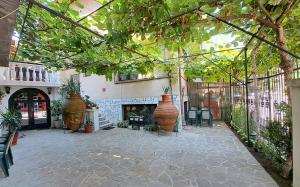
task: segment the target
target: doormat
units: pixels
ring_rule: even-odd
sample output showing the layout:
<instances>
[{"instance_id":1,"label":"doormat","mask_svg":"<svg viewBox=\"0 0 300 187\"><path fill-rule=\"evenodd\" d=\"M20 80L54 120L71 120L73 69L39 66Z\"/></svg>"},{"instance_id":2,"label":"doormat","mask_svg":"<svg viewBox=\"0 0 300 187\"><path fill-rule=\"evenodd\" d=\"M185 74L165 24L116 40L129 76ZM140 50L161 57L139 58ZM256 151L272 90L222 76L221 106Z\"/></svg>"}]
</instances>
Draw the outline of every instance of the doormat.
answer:
<instances>
[{"instance_id":1,"label":"doormat","mask_svg":"<svg viewBox=\"0 0 300 187\"><path fill-rule=\"evenodd\" d=\"M103 128L103 130L108 130L116 128L112 126L107 127Z\"/></svg>"}]
</instances>

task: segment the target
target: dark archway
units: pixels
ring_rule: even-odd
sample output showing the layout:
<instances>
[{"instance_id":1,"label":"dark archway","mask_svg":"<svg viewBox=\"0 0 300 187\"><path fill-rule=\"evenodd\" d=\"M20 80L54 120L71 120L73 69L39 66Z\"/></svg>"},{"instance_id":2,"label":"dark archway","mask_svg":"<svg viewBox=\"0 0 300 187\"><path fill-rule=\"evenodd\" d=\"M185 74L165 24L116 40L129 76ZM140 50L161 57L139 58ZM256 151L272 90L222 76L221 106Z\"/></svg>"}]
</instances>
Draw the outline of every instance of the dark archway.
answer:
<instances>
[{"instance_id":1,"label":"dark archway","mask_svg":"<svg viewBox=\"0 0 300 187\"><path fill-rule=\"evenodd\" d=\"M22 120L21 129L34 129L49 128L51 125L50 102L50 100L47 94L40 90L35 88L25 88L17 91L10 96L9 101L9 108L11 109L15 109L20 111L22 115Z\"/></svg>"}]
</instances>

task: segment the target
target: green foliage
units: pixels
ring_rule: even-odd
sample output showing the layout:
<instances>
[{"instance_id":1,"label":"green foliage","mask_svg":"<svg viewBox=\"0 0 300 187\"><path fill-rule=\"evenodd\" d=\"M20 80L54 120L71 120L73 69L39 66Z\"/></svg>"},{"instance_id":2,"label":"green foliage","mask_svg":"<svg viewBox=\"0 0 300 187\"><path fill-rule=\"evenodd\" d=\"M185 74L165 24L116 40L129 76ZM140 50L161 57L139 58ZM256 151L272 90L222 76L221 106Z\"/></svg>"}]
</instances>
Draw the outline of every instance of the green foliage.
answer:
<instances>
[{"instance_id":1,"label":"green foliage","mask_svg":"<svg viewBox=\"0 0 300 187\"><path fill-rule=\"evenodd\" d=\"M62 88L62 91L63 95L66 94L68 95L72 93L77 95L80 96L80 83L72 78L71 78L67 80L64 84Z\"/></svg>"},{"instance_id":2,"label":"green foliage","mask_svg":"<svg viewBox=\"0 0 300 187\"><path fill-rule=\"evenodd\" d=\"M119 128L128 128L129 125L129 121L127 120L119 122L117 124L118 129Z\"/></svg>"},{"instance_id":3,"label":"green foliage","mask_svg":"<svg viewBox=\"0 0 300 187\"><path fill-rule=\"evenodd\" d=\"M263 152L266 157L272 161L275 168L280 172L281 172L286 159L288 155L292 150L292 136L290 133L289 129L292 128L292 124L291 107L287 104L283 102L278 107L279 111L283 112L284 114L284 119L282 122L276 121L271 121L266 129L261 132L263 139L261 142L258 142L258 148L259 148L261 152Z\"/></svg>"},{"instance_id":4,"label":"green foliage","mask_svg":"<svg viewBox=\"0 0 300 187\"><path fill-rule=\"evenodd\" d=\"M171 87L169 86L164 86L163 85L162 90L164 94L169 94L171 90Z\"/></svg>"},{"instance_id":5,"label":"green foliage","mask_svg":"<svg viewBox=\"0 0 300 187\"><path fill-rule=\"evenodd\" d=\"M6 128L10 131L8 132L13 132L13 131L18 129L20 127L21 123L22 116L20 112L16 110L12 109L10 109L5 112L1 112L0 115L2 119L1 125L0 123L1 128Z\"/></svg>"},{"instance_id":6,"label":"green foliage","mask_svg":"<svg viewBox=\"0 0 300 187\"><path fill-rule=\"evenodd\" d=\"M138 126L133 125L132 128L132 130L140 130L140 127Z\"/></svg>"},{"instance_id":7,"label":"green foliage","mask_svg":"<svg viewBox=\"0 0 300 187\"><path fill-rule=\"evenodd\" d=\"M221 113L222 111L221 116L222 120L227 123L230 123L231 117L231 110L230 112L231 108L231 104L229 103L225 103L225 105L224 103L222 107L221 105Z\"/></svg>"},{"instance_id":8,"label":"green foliage","mask_svg":"<svg viewBox=\"0 0 300 187\"><path fill-rule=\"evenodd\" d=\"M91 120L87 119L85 122L84 126L94 126L94 122Z\"/></svg>"},{"instance_id":9,"label":"green foliage","mask_svg":"<svg viewBox=\"0 0 300 187\"><path fill-rule=\"evenodd\" d=\"M144 126L144 130L149 131L157 131L158 130L158 126L155 124L148 124Z\"/></svg>"},{"instance_id":10,"label":"green foliage","mask_svg":"<svg viewBox=\"0 0 300 187\"><path fill-rule=\"evenodd\" d=\"M238 134L240 135L242 139L246 139L247 137L247 131L245 121L246 123L246 111L244 106L240 105L234 107L232 113L232 126L236 129Z\"/></svg>"},{"instance_id":11,"label":"green foliage","mask_svg":"<svg viewBox=\"0 0 300 187\"><path fill-rule=\"evenodd\" d=\"M276 43L276 31L264 23L269 21L256 1L229 0L231 1L193 0L152 1L144 0L139 1L133 0L118 0L109 4L85 19L77 22L100 33L99 35L93 34L81 28L76 27L36 6L32 6L24 28L16 61L38 61L44 63L52 70L74 68L80 72L85 72L103 75L110 79L118 72L124 71L146 73L152 71L154 66L160 66L166 64L164 68L171 77L177 76L167 69L174 69L178 66L175 62L180 48L185 50L188 55L193 55L205 52L226 49L246 44L250 37L196 10L200 8L209 13L228 20L232 23L254 34L260 26L265 25L263 30L267 35L267 39ZM185 58L183 62L188 62L185 71L186 76L190 78L201 76L203 80L208 81L228 80L228 75L208 62L206 58L199 58L195 57ZM289 11L286 18L280 25L285 29L288 42L289 49L299 55L299 34L298 30L300 6L299 2L290 13ZM230 71L239 78L244 76L239 73L243 70L242 57L234 59L234 53L228 52L213 56L209 53L206 57L212 60L226 71ZM85 5L77 2L70 7L71 0L50 1L46 0L39 0L39 2L73 20L77 21L81 19L78 13ZM265 44L257 59L262 62L258 71L263 72L269 68L280 63L277 51ZM263 1L264 6L268 9L273 20L277 20L291 1L273 0L271 1ZM17 17L16 32L19 36L25 12L27 7L27 3L21 3L20 12ZM222 32L234 39L228 43L221 44L213 42L212 38ZM171 63L165 63L165 58L170 58ZM249 48L253 47L252 43Z\"/></svg>"},{"instance_id":12,"label":"green foliage","mask_svg":"<svg viewBox=\"0 0 300 187\"><path fill-rule=\"evenodd\" d=\"M248 143L248 133L246 121L246 115L247 117L245 106L241 104L238 105L233 107L232 116L232 125L239 135L242 140L247 143ZM249 119L249 128L250 134L251 136L252 132L255 132L255 122ZM250 136L250 145L253 145L253 140Z\"/></svg>"},{"instance_id":13,"label":"green foliage","mask_svg":"<svg viewBox=\"0 0 300 187\"><path fill-rule=\"evenodd\" d=\"M55 120L59 120L60 115L62 115L62 101L60 100L55 100L51 101L50 109L51 111L51 115L57 119Z\"/></svg>"},{"instance_id":14,"label":"green foliage","mask_svg":"<svg viewBox=\"0 0 300 187\"><path fill-rule=\"evenodd\" d=\"M259 151L263 153L267 159L269 159L272 163L274 168L279 172L281 172L284 164L280 154L277 151L275 146L269 143L264 141L259 141L261 142L258 142L256 147L258 147Z\"/></svg>"},{"instance_id":15,"label":"green foliage","mask_svg":"<svg viewBox=\"0 0 300 187\"><path fill-rule=\"evenodd\" d=\"M90 100L90 96L86 95L85 94L84 98L82 98L85 103L87 107L98 107L97 104L91 101Z\"/></svg>"}]
</instances>

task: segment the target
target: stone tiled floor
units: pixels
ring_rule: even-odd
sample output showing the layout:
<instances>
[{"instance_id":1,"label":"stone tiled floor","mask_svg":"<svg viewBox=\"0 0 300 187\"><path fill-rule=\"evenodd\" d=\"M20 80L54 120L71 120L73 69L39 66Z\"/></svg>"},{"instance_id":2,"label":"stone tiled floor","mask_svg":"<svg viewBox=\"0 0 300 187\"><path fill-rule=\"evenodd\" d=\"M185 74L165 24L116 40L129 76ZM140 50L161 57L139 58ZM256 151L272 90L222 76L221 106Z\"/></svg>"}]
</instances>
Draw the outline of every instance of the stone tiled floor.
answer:
<instances>
[{"instance_id":1,"label":"stone tiled floor","mask_svg":"<svg viewBox=\"0 0 300 187\"><path fill-rule=\"evenodd\" d=\"M187 187L191 186L210 187L218 186L223 187L270 187L277 186L273 180L225 125L212 128L195 128L189 127L178 134L159 134L125 129L115 129L89 134L71 133L60 130L36 130L23 132L26 136L20 139L18 144L12 148L15 156L15 165L11 167L10 172L11 176L7 178L0 178L0 187L61 187L75 186L88 187L96 186L107 187L123 186L134 187L165 187L169 186L178 187Z\"/></svg>"}]
</instances>

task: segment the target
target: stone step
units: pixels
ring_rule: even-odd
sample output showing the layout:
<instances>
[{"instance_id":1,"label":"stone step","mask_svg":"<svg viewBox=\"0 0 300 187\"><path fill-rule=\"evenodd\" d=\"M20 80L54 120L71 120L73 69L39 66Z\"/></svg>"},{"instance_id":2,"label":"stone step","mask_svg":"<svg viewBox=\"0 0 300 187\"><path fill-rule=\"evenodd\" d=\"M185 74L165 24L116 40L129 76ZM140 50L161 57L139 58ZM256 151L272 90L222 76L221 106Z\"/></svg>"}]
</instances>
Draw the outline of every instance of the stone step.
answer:
<instances>
[{"instance_id":1,"label":"stone step","mask_svg":"<svg viewBox=\"0 0 300 187\"><path fill-rule=\"evenodd\" d=\"M101 113L100 114L99 112L98 117L105 117L105 115Z\"/></svg>"},{"instance_id":2,"label":"stone step","mask_svg":"<svg viewBox=\"0 0 300 187\"><path fill-rule=\"evenodd\" d=\"M109 120L102 120L104 121L99 121L99 124L100 126L105 124L110 123Z\"/></svg>"},{"instance_id":3,"label":"stone step","mask_svg":"<svg viewBox=\"0 0 300 187\"><path fill-rule=\"evenodd\" d=\"M105 117L99 117L99 121L102 121L106 119Z\"/></svg>"},{"instance_id":4,"label":"stone step","mask_svg":"<svg viewBox=\"0 0 300 187\"><path fill-rule=\"evenodd\" d=\"M100 129L103 128L111 126L113 126L113 124L111 123L106 123L108 124L100 125L99 127Z\"/></svg>"}]
</instances>

